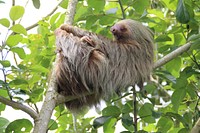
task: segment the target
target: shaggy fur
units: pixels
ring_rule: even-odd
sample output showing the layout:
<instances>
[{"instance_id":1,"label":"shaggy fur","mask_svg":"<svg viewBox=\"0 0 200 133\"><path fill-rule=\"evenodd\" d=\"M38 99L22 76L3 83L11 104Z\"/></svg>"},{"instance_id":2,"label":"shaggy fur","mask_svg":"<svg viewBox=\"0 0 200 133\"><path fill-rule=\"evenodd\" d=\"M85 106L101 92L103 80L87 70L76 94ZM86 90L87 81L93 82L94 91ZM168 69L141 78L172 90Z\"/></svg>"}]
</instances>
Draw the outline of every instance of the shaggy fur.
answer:
<instances>
[{"instance_id":1,"label":"shaggy fur","mask_svg":"<svg viewBox=\"0 0 200 133\"><path fill-rule=\"evenodd\" d=\"M115 24L111 29L115 39L111 40L107 38L84 30L70 25L63 25L55 31L56 36L56 40L57 50L59 52L58 61L56 69L56 76L58 87L58 92L66 96L73 96L77 97L77 99L67 102L66 105L69 110L76 111L80 110L82 107L96 105L101 99L108 98L112 93L136 84L140 84L147 80L149 76L153 66L153 40L151 31L140 23L136 21L132 20L122 20ZM92 43L80 39L85 36L89 37L92 41Z\"/></svg>"}]
</instances>

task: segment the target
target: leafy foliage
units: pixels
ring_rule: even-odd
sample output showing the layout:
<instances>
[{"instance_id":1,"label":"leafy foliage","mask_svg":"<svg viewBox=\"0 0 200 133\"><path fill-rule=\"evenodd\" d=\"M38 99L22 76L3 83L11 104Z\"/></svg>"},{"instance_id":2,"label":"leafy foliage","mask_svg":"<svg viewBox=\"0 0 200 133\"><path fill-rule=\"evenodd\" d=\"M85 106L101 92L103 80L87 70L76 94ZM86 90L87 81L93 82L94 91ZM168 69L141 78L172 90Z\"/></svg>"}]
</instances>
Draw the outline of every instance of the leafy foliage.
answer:
<instances>
[{"instance_id":1,"label":"leafy foliage","mask_svg":"<svg viewBox=\"0 0 200 133\"><path fill-rule=\"evenodd\" d=\"M199 34L200 16L199 8L200 2L197 0L123 0L120 3L114 0L107 1L105 0L80 0L77 7L74 25L108 37L112 38L109 29L115 22L123 18L123 14L127 18L136 20L148 25L155 34L155 61L159 59L188 42L193 43L192 47L187 52L161 67L155 70L152 74L153 81L146 84L144 88L147 92L147 96L140 92L136 92L137 100L137 106L133 106L133 92L129 89L121 96L114 96L110 101L106 102L107 106L101 111L97 111L100 116L83 116L87 113L85 111L77 116L77 128L79 132L97 132L101 126L104 133L113 133L117 130L117 126L123 127L123 133L134 132L137 124L138 132L188 132L194 125L200 115L199 103L200 95L200 51L200 32ZM43 100L48 84L48 79L55 56L55 38L53 33L55 29L64 23L65 16L65 12L57 12L38 21L37 33L29 32L27 28L19 23L27 9L21 6L10 6L9 18L0 18L0 26L12 31L12 33L8 32L8 36L4 38L0 47L1 56L0 65L0 69L3 73L3 77L0 81L0 95L11 100L22 103L26 103L37 110L37 104ZM73 122L71 113L66 110L63 105L59 105L55 110L55 119L51 119L49 123L48 130L54 130L55 132L64 133L73 132ZM10 122L5 118L0 117L0 132L17 132L21 131L28 132L32 131L33 123L26 119L21 119ZM40 9L40 0L32 0L34 8ZM59 7L66 9L68 1L64 0ZM0 103L0 112L5 110L6 105ZM138 118L133 118L135 113Z\"/></svg>"}]
</instances>

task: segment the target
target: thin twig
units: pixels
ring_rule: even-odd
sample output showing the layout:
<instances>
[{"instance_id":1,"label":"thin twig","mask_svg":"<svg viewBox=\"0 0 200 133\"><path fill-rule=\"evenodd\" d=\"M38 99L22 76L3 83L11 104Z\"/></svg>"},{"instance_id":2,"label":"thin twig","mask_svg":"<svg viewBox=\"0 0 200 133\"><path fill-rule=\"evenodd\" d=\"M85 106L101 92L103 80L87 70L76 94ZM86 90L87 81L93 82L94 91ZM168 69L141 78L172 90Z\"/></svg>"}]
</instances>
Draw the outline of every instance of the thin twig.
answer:
<instances>
[{"instance_id":1,"label":"thin twig","mask_svg":"<svg viewBox=\"0 0 200 133\"><path fill-rule=\"evenodd\" d=\"M24 105L20 103L13 101L7 99L1 96L0 97L0 102L4 104L12 107L16 109L19 109L28 114L34 119L35 119L39 116L38 115L35 111Z\"/></svg>"},{"instance_id":2,"label":"thin twig","mask_svg":"<svg viewBox=\"0 0 200 133\"><path fill-rule=\"evenodd\" d=\"M123 19L127 18L126 17L125 14L121 0L118 0L122 13Z\"/></svg>"},{"instance_id":3,"label":"thin twig","mask_svg":"<svg viewBox=\"0 0 200 133\"><path fill-rule=\"evenodd\" d=\"M138 121L137 116L137 105L136 92L135 87L133 87L133 106L134 110L133 108L134 120L134 129L135 127L134 131L137 132L137 119Z\"/></svg>"},{"instance_id":4,"label":"thin twig","mask_svg":"<svg viewBox=\"0 0 200 133\"><path fill-rule=\"evenodd\" d=\"M15 0L12 0L12 6L15 6ZM15 21L12 21L12 25L14 26L15 25Z\"/></svg>"},{"instance_id":5,"label":"thin twig","mask_svg":"<svg viewBox=\"0 0 200 133\"><path fill-rule=\"evenodd\" d=\"M59 8L57 7L61 4L62 0L61 0L53 10L48 14L43 18L45 18L49 16L50 16L55 13L55 11ZM38 26L38 22L34 24L32 24L32 25L27 27L26 29L27 31L32 29Z\"/></svg>"}]
</instances>

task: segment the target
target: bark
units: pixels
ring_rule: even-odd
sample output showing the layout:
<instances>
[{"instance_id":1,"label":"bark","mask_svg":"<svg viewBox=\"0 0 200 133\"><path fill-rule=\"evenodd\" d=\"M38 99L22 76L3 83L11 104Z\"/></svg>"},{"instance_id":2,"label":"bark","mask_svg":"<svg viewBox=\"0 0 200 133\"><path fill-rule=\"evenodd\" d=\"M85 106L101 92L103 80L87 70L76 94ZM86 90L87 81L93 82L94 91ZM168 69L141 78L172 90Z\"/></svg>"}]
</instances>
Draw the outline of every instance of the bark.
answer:
<instances>
[{"instance_id":1,"label":"bark","mask_svg":"<svg viewBox=\"0 0 200 133\"><path fill-rule=\"evenodd\" d=\"M49 84L49 86L46 95L45 100L43 104L38 118L34 120L35 124L34 128L33 133L46 133L48 128L48 122L49 122L54 109L57 103L57 100L61 98L57 92L57 86L55 76L56 78L55 67L57 62L57 58L54 65L54 67ZM66 16L66 21L64 21L68 24L72 24L73 22L74 17L76 9L76 5L78 2L78 0L70 0L68 3L67 13Z\"/></svg>"},{"instance_id":2,"label":"bark","mask_svg":"<svg viewBox=\"0 0 200 133\"><path fill-rule=\"evenodd\" d=\"M190 46L191 48L192 43L188 42L190 43L185 43L187 44L183 45L172 52L168 54L162 58L157 61L156 62L154 65L154 69L158 68L164 65L168 62L175 58L176 57L180 55L188 50L189 50Z\"/></svg>"},{"instance_id":3,"label":"bark","mask_svg":"<svg viewBox=\"0 0 200 133\"><path fill-rule=\"evenodd\" d=\"M193 128L192 127L191 133L200 133L200 117Z\"/></svg>"},{"instance_id":4,"label":"bark","mask_svg":"<svg viewBox=\"0 0 200 133\"><path fill-rule=\"evenodd\" d=\"M35 111L30 108L29 107L17 102L9 100L1 96L0 97L0 102L4 104L13 107L11 108L19 109L28 114L34 119L35 119L39 116L38 115Z\"/></svg>"}]
</instances>

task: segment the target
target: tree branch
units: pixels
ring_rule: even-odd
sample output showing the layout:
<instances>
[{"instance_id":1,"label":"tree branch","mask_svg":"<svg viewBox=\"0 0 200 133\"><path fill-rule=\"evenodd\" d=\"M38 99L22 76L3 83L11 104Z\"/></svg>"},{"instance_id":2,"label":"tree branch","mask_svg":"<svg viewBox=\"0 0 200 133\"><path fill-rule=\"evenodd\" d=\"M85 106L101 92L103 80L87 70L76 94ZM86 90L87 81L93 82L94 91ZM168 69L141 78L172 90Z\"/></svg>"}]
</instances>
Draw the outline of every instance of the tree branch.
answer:
<instances>
[{"instance_id":1,"label":"tree branch","mask_svg":"<svg viewBox=\"0 0 200 133\"><path fill-rule=\"evenodd\" d=\"M57 54L56 60L54 65L53 70L49 84L49 86L46 95L45 100L42 106L39 116L39 118L35 119L35 124L34 128L33 133L46 133L48 128L48 124L50 120L52 114L55 107L58 102L57 102L60 97L62 97L57 92L56 76L56 74L55 70L58 59L58 55ZM67 13L66 15L66 19L65 23L70 24L72 24L75 13L76 7L75 9L77 2L78 4L78 0L70 0L68 3Z\"/></svg>"},{"instance_id":2,"label":"tree branch","mask_svg":"<svg viewBox=\"0 0 200 133\"><path fill-rule=\"evenodd\" d=\"M73 23L74 17L76 12L75 8L76 10L76 6L78 2L78 0L69 0L66 14L65 23L68 24L72 25Z\"/></svg>"},{"instance_id":3,"label":"tree branch","mask_svg":"<svg viewBox=\"0 0 200 133\"><path fill-rule=\"evenodd\" d=\"M200 133L200 117L193 128L192 127L191 133Z\"/></svg>"},{"instance_id":4,"label":"tree branch","mask_svg":"<svg viewBox=\"0 0 200 133\"><path fill-rule=\"evenodd\" d=\"M125 14L121 0L118 0L122 13L123 19L127 18L126 17Z\"/></svg>"},{"instance_id":5,"label":"tree branch","mask_svg":"<svg viewBox=\"0 0 200 133\"><path fill-rule=\"evenodd\" d=\"M46 96L41 109L40 111L39 118L35 119L35 124L34 128L33 133L45 133L47 132L48 124L50 120L51 116L56 105L57 97L57 88L55 76L56 75L55 72L55 68L54 71L52 73L51 80L50 78L49 86L47 91Z\"/></svg>"},{"instance_id":6,"label":"tree branch","mask_svg":"<svg viewBox=\"0 0 200 133\"><path fill-rule=\"evenodd\" d=\"M180 55L188 50L189 50L190 46L191 48L192 43L188 42L190 43L185 43L187 44L183 45L172 52L168 54L162 58L157 61L154 65L154 69L158 68L162 66L170 61L176 57Z\"/></svg>"},{"instance_id":7,"label":"tree branch","mask_svg":"<svg viewBox=\"0 0 200 133\"><path fill-rule=\"evenodd\" d=\"M54 12L55 14L55 12L58 8L58 7L62 2L64 0L61 0L55 8L48 14L43 18L45 18L52 15ZM27 31L32 29L38 26L38 22L34 24L32 24L32 25L27 27L26 29Z\"/></svg>"},{"instance_id":8,"label":"tree branch","mask_svg":"<svg viewBox=\"0 0 200 133\"><path fill-rule=\"evenodd\" d=\"M20 103L13 101L7 99L1 96L0 97L0 102L4 104L13 107L11 108L19 109L28 114L34 119L38 118L38 114L33 110L26 106Z\"/></svg>"}]
</instances>

